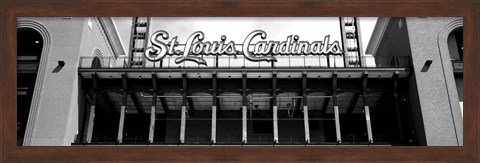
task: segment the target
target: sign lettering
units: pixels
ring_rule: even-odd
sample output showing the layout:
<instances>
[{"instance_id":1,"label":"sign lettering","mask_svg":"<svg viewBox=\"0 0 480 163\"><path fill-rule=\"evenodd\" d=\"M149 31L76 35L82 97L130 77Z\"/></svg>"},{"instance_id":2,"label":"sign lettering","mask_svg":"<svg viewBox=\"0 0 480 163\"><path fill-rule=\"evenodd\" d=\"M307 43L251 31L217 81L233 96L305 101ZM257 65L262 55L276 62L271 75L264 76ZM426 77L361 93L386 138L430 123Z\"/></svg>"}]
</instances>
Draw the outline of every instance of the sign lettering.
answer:
<instances>
[{"instance_id":1,"label":"sign lettering","mask_svg":"<svg viewBox=\"0 0 480 163\"><path fill-rule=\"evenodd\" d=\"M330 44L330 36L328 35L324 37L323 41L314 41L312 42L300 40L299 35L288 35L285 41L276 41L272 40L266 41L267 37L267 32L260 30L256 30L247 35L243 43L244 44L237 44L233 41L226 42L226 36L222 35L219 41L204 41L205 35L202 31L195 32L190 35L185 44L182 45L178 43L177 36L171 38L169 42L165 43L169 38L169 33L163 30L159 30L152 34L150 41L152 45L146 49L144 55L149 61L156 62L162 60L166 55L173 56L180 56L174 60L178 64L187 61L197 62L200 65L207 65L207 62L200 56L217 55L224 55L237 57L237 55L242 55L250 61L257 62L265 61L268 62L277 62L275 56L282 55L289 55L293 56L298 55L343 55L338 41L334 41ZM252 44L254 39L259 38L262 40ZM242 47L238 51L237 49L238 45Z\"/></svg>"}]
</instances>

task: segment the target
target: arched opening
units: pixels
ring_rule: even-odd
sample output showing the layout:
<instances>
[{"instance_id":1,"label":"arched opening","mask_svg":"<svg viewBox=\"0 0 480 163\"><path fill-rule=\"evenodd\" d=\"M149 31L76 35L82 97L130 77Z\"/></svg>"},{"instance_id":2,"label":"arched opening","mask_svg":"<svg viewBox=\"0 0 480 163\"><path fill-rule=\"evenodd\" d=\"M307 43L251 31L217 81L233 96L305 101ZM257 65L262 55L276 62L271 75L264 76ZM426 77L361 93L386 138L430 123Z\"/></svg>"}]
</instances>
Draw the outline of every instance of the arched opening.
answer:
<instances>
[{"instance_id":1,"label":"arched opening","mask_svg":"<svg viewBox=\"0 0 480 163\"><path fill-rule=\"evenodd\" d=\"M99 57L96 56L92 61L91 67L94 68L101 68L102 67L101 62L99 58Z\"/></svg>"},{"instance_id":2,"label":"arched opening","mask_svg":"<svg viewBox=\"0 0 480 163\"><path fill-rule=\"evenodd\" d=\"M455 83L456 85L458 97L460 102L460 106L463 111L463 26L462 28L458 28L454 30L449 34L447 39L448 47L452 64L453 66Z\"/></svg>"},{"instance_id":3,"label":"arched opening","mask_svg":"<svg viewBox=\"0 0 480 163\"><path fill-rule=\"evenodd\" d=\"M17 141L17 145L22 145L25 133L33 95L37 76L40 63L40 60L44 43L44 40L41 34L37 31L33 29L29 28L18 28L17 31Z\"/></svg>"},{"instance_id":4,"label":"arched opening","mask_svg":"<svg viewBox=\"0 0 480 163\"><path fill-rule=\"evenodd\" d=\"M448 39L448 46L450 54L451 59L454 60L463 60L463 28L459 28L454 30L449 34Z\"/></svg>"}]
</instances>

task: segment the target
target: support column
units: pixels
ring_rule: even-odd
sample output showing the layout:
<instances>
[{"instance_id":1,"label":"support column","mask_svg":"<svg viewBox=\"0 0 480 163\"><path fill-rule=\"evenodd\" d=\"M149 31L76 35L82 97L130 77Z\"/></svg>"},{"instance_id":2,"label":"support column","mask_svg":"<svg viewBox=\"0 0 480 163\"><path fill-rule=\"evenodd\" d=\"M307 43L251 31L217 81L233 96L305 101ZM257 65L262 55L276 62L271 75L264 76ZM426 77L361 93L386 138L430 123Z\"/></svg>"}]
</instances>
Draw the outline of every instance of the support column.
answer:
<instances>
[{"instance_id":1,"label":"support column","mask_svg":"<svg viewBox=\"0 0 480 163\"><path fill-rule=\"evenodd\" d=\"M278 115L277 110L277 106L273 106L273 123L274 131L273 129L274 133L273 132L274 136L274 143L277 144L278 142L278 122L277 115L278 117L277 113Z\"/></svg>"},{"instance_id":2,"label":"support column","mask_svg":"<svg viewBox=\"0 0 480 163\"><path fill-rule=\"evenodd\" d=\"M123 132L125 116L125 110L127 98L128 91L127 86L127 78L125 74L122 74L123 93L123 98L120 114L119 126L118 128L117 141L118 143L122 143L123 141Z\"/></svg>"},{"instance_id":3,"label":"support column","mask_svg":"<svg viewBox=\"0 0 480 163\"><path fill-rule=\"evenodd\" d=\"M245 144L247 143L247 99L246 95L247 97L246 78L246 72L242 72L242 108L242 143Z\"/></svg>"},{"instance_id":4,"label":"support column","mask_svg":"<svg viewBox=\"0 0 480 163\"><path fill-rule=\"evenodd\" d=\"M186 74L184 71L182 74L182 85L183 89L182 96L182 101L181 116L181 120L180 137L180 143L182 143L182 145L185 141L185 137L186 121L186 112L187 94L187 87Z\"/></svg>"},{"instance_id":5,"label":"support column","mask_svg":"<svg viewBox=\"0 0 480 163\"><path fill-rule=\"evenodd\" d=\"M247 143L247 106L242 106L242 143L245 144Z\"/></svg>"},{"instance_id":6,"label":"support column","mask_svg":"<svg viewBox=\"0 0 480 163\"><path fill-rule=\"evenodd\" d=\"M119 126L118 130L117 141L118 143L122 143L123 141L123 130L124 126L125 112L125 106L121 106L120 117Z\"/></svg>"},{"instance_id":7,"label":"support column","mask_svg":"<svg viewBox=\"0 0 480 163\"><path fill-rule=\"evenodd\" d=\"M91 143L93 132L94 121L95 113L95 103L94 105L90 107L89 113L89 117L87 131L86 143Z\"/></svg>"},{"instance_id":8,"label":"support column","mask_svg":"<svg viewBox=\"0 0 480 163\"><path fill-rule=\"evenodd\" d=\"M151 106L150 122L149 138L148 141L149 143L153 143L155 126L155 118L156 120L155 114L156 110L156 106Z\"/></svg>"},{"instance_id":9,"label":"support column","mask_svg":"<svg viewBox=\"0 0 480 163\"><path fill-rule=\"evenodd\" d=\"M303 106L304 119L305 139L305 143L309 144L310 142L309 126L308 108L308 106Z\"/></svg>"},{"instance_id":10,"label":"support column","mask_svg":"<svg viewBox=\"0 0 480 163\"><path fill-rule=\"evenodd\" d=\"M339 143L339 145L342 141L341 140L341 132L339 116L339 112L337 98L337 73L335 70L332 77L333 79L332 96L334 108L335 121L336 129L336 133L337 143Z\"/></svg>"},{"instance_id":11,"label":"support column","mask_svg":"<svg viewBox=\"0 0 480 163\"><path fill-rule=\"evenodd\" d=\"M366 102L367 98L366 97L367 93L368 95L367 88L368 73L366 70L363 75L363 85L362 94L364 109L364 113L365 113L367 129L368 139L369 143L373 143L372 127L371 126L370 114L369 107Z\"/></svg>"},{"instance_id":12,"label":"support column","mask_svg":"<svg viewBox=\"0 0 480 163\"><path fill-rule=\"evenodd\" d=\"M181 120L180 135L180 143L182 143L182 145L185 141L185 133L186 117L186 106L182 106L181 111Z\"/></svg>"},{"instance_id":13,"label":"support column","mask_svg":"<svg viewBox=\"0 0 480 163\"><path fill-rule=\"evenodd\" d=\"M305 138L305 143L309 144L310 142L309 125L308 109L307 96L306 90L307 88L307 83L306 72L303 72L302 81L302 96L303 106L304 120Z\"/></svg>"},{"instance_id":14,"label":"support column","mask_svg":"<svg viewBox=\"0 0 480 163\"><path fill-rule=\"evenodd\" d=\"M156 74L154 72L152 75L152 84L153 88L152 97L152 104L150 118L150 126L148 142L151 143L155 142L154 141L154 134L155 126L156 112L157 94L157 86L156 82L157 82Z\"/></svg>"},{"instance_id":15,"label":"support column","mask_svg":"<svg viewBox=\"0 0 480 163\"><path fill-rule=\"evenodd\" d=\"M340 143L341 143L341 133L340 128L339 113L338 106L334 106L335 121L336 129L336 134L337 142Z\"/></svg>"},{"instance_id":16,"label":"support column","mask_svg":"<svg viewBox=\"0 0 480 163\"><path fill-rule=\"evenodd\" d=\"M216 143L216 128L217 110L217 104L218 106L217 99L217 85L216 81L217 77L215 72L213 72L212 75L212 86L213 90L212 95L213 95L212 100L212 112L211 137L211 143L214 144Z\"/></svg>"},{"instance_id":17,"label":"support column","mask_svg":"<svg viewBox=\"0 0 480 163\"><path fill-rule=\"evenodd\" d=\"M94 123L95 111L96 103L98 94L97 79L96 74L94 74L92 75L93 87L94 93L92 99L92 106L90 107L87 127L86 140L85 138L86 143L91 143L92 139Z\"/></svg>"},{"instance_id":18,"label":"support column","mask_svg":"<svg viewBox=\"0 0 480 163\"><path fill-rule=\"evenodd\" d=\"M212 117L211 124L212 122L211 127L211 143L215 144L216 142L216 118L217 108L216 106L212 106Z\"/></svg>"},{"instance_id":19,"label":"support column","mask_svg":"<svg viewBox=\"0 0 480 163\"><path fill-rule=\"evenodd\" d=\"M403 142L404 140L403 126L402 122L401 113L401 109L399 105L400 105L398 91L398 80L399 72L397 71L395 71L393 75L393 94L394 102L396 113L397 124L398 130L400 137L400 141Z\"/></svg>"},{"instance_id":20,"label":"support column","mask_svg":"<svg viewBox=\"0 0 480 163\"><path fill-rule=\"evenodd\" d=\"M276 90L277 92L277 87L276 72L273 72L272 77L272 97L273 121L273 128L274 144L278 144L279 140L278 139L278 109L276 105L277 105L277 95Z\"/></svg>"},{"instance_id":21,"label":"support column","mask_svg":"<svg viewBox=\"0 0 480 163\"><path fill-rule=\"evenodd\" d=\"M371 124L370 115L369 106L364 106L365 108L365 113L367 125L368 139L369 143L373 143L373 138Z\"/></svg>"}]
</instances>

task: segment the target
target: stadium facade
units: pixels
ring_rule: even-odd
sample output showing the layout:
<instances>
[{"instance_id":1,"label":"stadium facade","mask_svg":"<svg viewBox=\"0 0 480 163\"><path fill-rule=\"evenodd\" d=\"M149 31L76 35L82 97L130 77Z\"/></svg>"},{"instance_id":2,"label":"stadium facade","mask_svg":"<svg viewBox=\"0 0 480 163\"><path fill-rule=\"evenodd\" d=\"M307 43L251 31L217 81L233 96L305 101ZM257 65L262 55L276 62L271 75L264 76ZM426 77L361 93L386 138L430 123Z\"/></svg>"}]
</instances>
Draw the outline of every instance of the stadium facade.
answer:
<instances>
[{"instance_id":1,"label":"stadium facade","mask_svg":"<svg viewBox=\"0 0 480 163\"><path fill-rule=\"evenodd\" d=\"M128 27L109 17L22 17L17 19L17 145L29 146L116 145L319 145L392 145L463 146L463 123L462 112L463 88L463 19L451 17L433 17L379 18L367 47L364 55L358 17L319 18L318 24L328 27L328 33L321 33L301 34L306 26L283 27L297 23L294 18L209 18L164 18L134 17L128 20ZM213 30L194 23L199 19L208 19L211 26L221 26ZM265 26L257 23L273 21ZM128 42L122 41L126 34ZM193 27L190 32L185 26Z\"/></svg>"}]
</instances>

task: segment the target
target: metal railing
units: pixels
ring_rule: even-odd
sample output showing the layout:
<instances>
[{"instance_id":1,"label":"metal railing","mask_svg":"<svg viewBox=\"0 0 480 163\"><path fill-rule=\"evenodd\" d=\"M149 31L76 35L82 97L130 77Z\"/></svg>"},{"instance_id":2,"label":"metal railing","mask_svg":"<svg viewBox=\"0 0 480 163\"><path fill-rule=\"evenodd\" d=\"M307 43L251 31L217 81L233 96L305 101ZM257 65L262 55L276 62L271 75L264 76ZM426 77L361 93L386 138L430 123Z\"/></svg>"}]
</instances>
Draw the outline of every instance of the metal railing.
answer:
<instances>
[{"instance_id":1,"label":"metal railing","mask_svg":"<svg viewBox=\"0 0 480 163\"><path fill-rule=\"evenodd\" d=\"M276 56L278 62L252 62L242 56L235 57L231 56L221 56L217 57L213 56L205 56L202 58L206 61L207 65L200 65L191 61L176 63L175 60L178 56L168 56L157 62L153 62L143 59L143 57L137 57L133 58L135 64L130 64L128 57L115 58L113 57L107 57L100 59L100 66L97 60L96 62L94 57L81 57L80 59L79 68L129 68L330 68L350 68L354 67L373 68L408 68L411 64L411 57L401 56L376 57L370 56L363 56L359 57L353 56L349 56L347 61L341 56L326 56L323 55L319 56Z\"/></svg>"}]
</instances>

